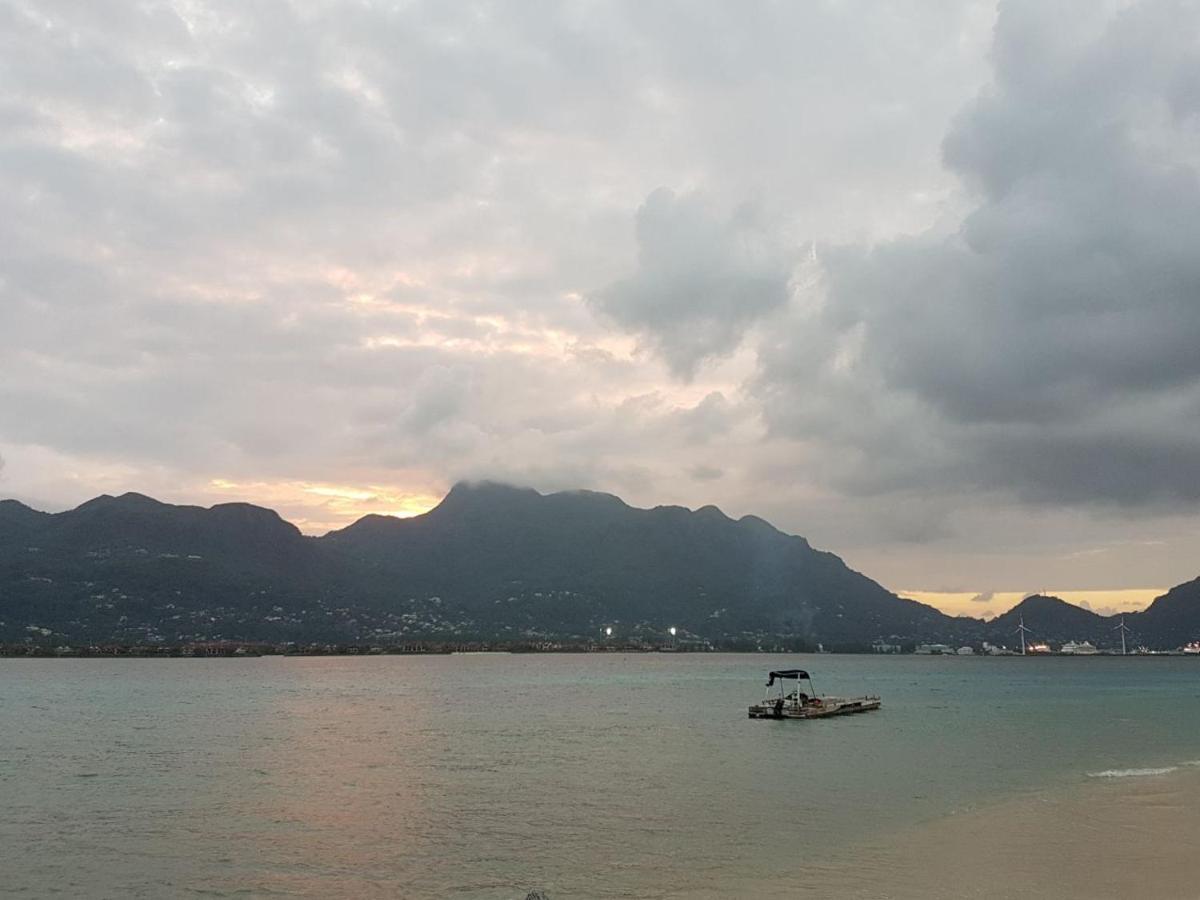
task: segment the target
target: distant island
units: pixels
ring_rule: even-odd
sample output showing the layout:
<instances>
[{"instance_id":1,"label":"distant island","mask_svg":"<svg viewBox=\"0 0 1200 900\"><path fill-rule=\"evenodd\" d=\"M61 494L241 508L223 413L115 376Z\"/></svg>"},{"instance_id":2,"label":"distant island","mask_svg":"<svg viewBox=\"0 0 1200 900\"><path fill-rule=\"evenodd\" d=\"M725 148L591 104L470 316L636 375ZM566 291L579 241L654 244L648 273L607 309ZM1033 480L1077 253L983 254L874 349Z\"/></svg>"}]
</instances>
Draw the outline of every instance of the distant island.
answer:
<instances>
[{"instance_id":1,"label":"distant island","mask_svg":"<svg viewBox=\"0 0 1200 900\"><path fill-rule=\"evenodd\" d=\"M612 495L583 491L548 494L491 482L458 483L434 510L408 519L372 515L321 537L307 537L272 510L238 502L206 508L165 504L142 495L101 496L65 513L47 514L12 500L0 501L0 643L7 652L103 652L103 648L210 648L351 648L365 652L506 648L521 650L592 649L911 651L1013 646L1021 620L1038 643L1089 642L1101 648L1120 647L1119 621L1125 621L1127 646L1166 651L1200 639L1200 578L1174 588L1142 611L1108 618L1052 597L1032 596L992 621L953 616L893 593L837 558L750 515L734 521L715 507L637 509Z\"/></svg>"}]
</instances>

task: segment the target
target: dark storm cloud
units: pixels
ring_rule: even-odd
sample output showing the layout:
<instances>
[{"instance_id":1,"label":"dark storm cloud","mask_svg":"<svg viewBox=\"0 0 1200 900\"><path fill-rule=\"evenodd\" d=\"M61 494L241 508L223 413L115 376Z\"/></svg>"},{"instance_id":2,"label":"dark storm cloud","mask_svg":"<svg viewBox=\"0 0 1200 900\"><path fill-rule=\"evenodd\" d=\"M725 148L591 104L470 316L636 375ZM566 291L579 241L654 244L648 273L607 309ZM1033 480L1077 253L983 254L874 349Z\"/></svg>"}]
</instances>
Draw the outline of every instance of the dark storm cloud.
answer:
<instances>
[{"instance_id":1,"label":"dark storm cloud","mask_svg":"<svg viewBox=\"0 0 1200 900\"><path fill-rule=\"evenodd\" d=\"M1074 504L1103 501L1129 506L1154 505L1191 505L1200 499L1200 437L1195 433L1200 417L1200 404L1195 404L1184 423L1152 422L1153 431L1142 432L1130 427L1069 429L1063 428L1023 430L978 442L980 478L990 478L993 487L1014 488L1019 495L1034 501Z\"/></svg>"},{"instance_id":2,"label":"dark storm cloud","mask_svg":"<svg viewBox=\"0 0 1200 900\"><path fill-rule=\"evenodd\" d=\"M843 246L824 255L825 304L818 315L795 320L792 335L765 348L761 389L774 427L796 435L824 427L836 416L865 417L866 427L833 426L833 438L865 451L862 466L845 471L845 482L869 491L936 482L1000 489L1034 502L1158 505L1200 499L1200 351L1200 258L1195 249L1200 227L1200 126L1196 114L1199 8L1189 3L1144 3L1111 15L1093 4L1003 3L993 47L995 82L957 116L943 144L946 162L978 199L956 230L931 232L869 248ZM823 377L841 397L841 407L803 397ZM897 409L918 440L893 443ZM840 361L828 352L805 364L822 345L844 354Z\"/></svg>"}]
</instances>

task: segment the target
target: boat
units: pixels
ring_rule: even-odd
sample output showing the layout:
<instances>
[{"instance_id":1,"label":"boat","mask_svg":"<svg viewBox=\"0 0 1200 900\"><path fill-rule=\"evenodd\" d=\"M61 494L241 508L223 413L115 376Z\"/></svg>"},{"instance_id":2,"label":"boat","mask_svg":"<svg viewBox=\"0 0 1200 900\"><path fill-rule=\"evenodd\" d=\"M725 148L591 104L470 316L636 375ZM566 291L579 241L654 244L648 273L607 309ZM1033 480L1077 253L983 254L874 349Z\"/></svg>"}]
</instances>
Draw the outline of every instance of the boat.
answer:
<instances>
[{"instance_id":1,"label":"boat","mask_svg":"<svg viewBox=\"0 0 1200 900\"><path fill-rule=\"evenodd\" d=\"M817 695L808 672L800 669L769 671L769 679L766 685L768 692L763 701L749 706L749 719L813 719L860 713L880 709L882 699L878 696L865 696L854 698L821 697ZM800 690L802 680L808 684L808 692ZM779 687L777 696L770 690L777 682ZM789 692L786 685L795 681L795 688Z\"/></svg>"},{"instance_id":2,"label":"boat","mask_svg":"<svg viewBox=\"0 0 1200 900\"><path fill-rule=\"evenodd\" d=\"M1095 655L1099 652L1096 647L1087 641L1079 642L1069 641L1062 645L1060 652L1066 655Z\"/></svg>"}]
</instances>

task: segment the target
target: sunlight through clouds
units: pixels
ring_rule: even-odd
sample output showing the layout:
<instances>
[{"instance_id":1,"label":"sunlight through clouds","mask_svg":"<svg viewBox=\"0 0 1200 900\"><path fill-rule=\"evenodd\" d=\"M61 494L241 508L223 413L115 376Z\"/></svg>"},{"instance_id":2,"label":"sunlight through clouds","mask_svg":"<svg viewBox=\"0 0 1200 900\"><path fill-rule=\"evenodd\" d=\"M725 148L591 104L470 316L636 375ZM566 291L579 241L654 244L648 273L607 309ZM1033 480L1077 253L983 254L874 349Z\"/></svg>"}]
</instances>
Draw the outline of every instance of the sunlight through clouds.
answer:
<instances>
[{"instance_id":1,"label":"sunlight through clouds","mask_svg":"<svg viewBox=\"0 0 1200 900\"><path fill-rule=\"evenodd\" d=\"M445 3L212 2L49 4L9 0L0 9L0 453L6 461L0 493L59 510L101 492L138 490L176 502L245 500L275 507L309 533L342 526L361 513L417 514L459 478L502 478L543 489L586 488L615 492L635 504L717 505L733 515L757 514L840 554L884 583L949 594L1036 582L1093 590L1175 582L1195 575L1200 403L1194 235L1200 226L1200 163L1193 5L995 2L850 4L499 5L487 15Z\"/></svg>"},{"instance_id":2,"label":"sunlight through clouds","mask_svg":"<svg viewBox=\"0 0 1200 900\"><path fill-rule=\"evenodd\" d=\"M253 497L257 503L275 508L306 533L317 535L346 526L367 514L384 515L405 518L426 512L440 501L441 495L404 492L395 488L375 486L362 487L298 482L264 482L244 483L214 478L209 484L209 491L215 502L228 502Z\"/></svg>"}]
</instances>

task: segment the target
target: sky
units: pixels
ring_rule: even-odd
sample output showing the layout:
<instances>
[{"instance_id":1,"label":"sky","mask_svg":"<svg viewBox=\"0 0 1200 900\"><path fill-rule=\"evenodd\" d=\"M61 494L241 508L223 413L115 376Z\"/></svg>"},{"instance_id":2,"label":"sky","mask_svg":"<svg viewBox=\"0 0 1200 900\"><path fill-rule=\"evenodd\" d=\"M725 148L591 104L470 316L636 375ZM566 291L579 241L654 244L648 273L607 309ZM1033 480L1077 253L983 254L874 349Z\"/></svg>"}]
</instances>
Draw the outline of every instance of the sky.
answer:
<instances>
[{"instance_id":1,"label":"sky","mask_svg":"<svg viewBox=\"0 0 1200 900\"><path fill-rule=\"evenodd\" d=\"M990 616L1030 591L1055 592L1102 610L1133 608L1200 572L1200 9L1196 2L857 0L418 2L370 0L0 0L0 493L52 511L127 489L202 506L239 499L271 506L312 534L343 526L366 513L419 514L459 479L495 478L548 491L581 488L614 492L635 506L716 504L733 516L754 513L837 554L889 587L954 611Z\"/></svg>"}]
</instances>

